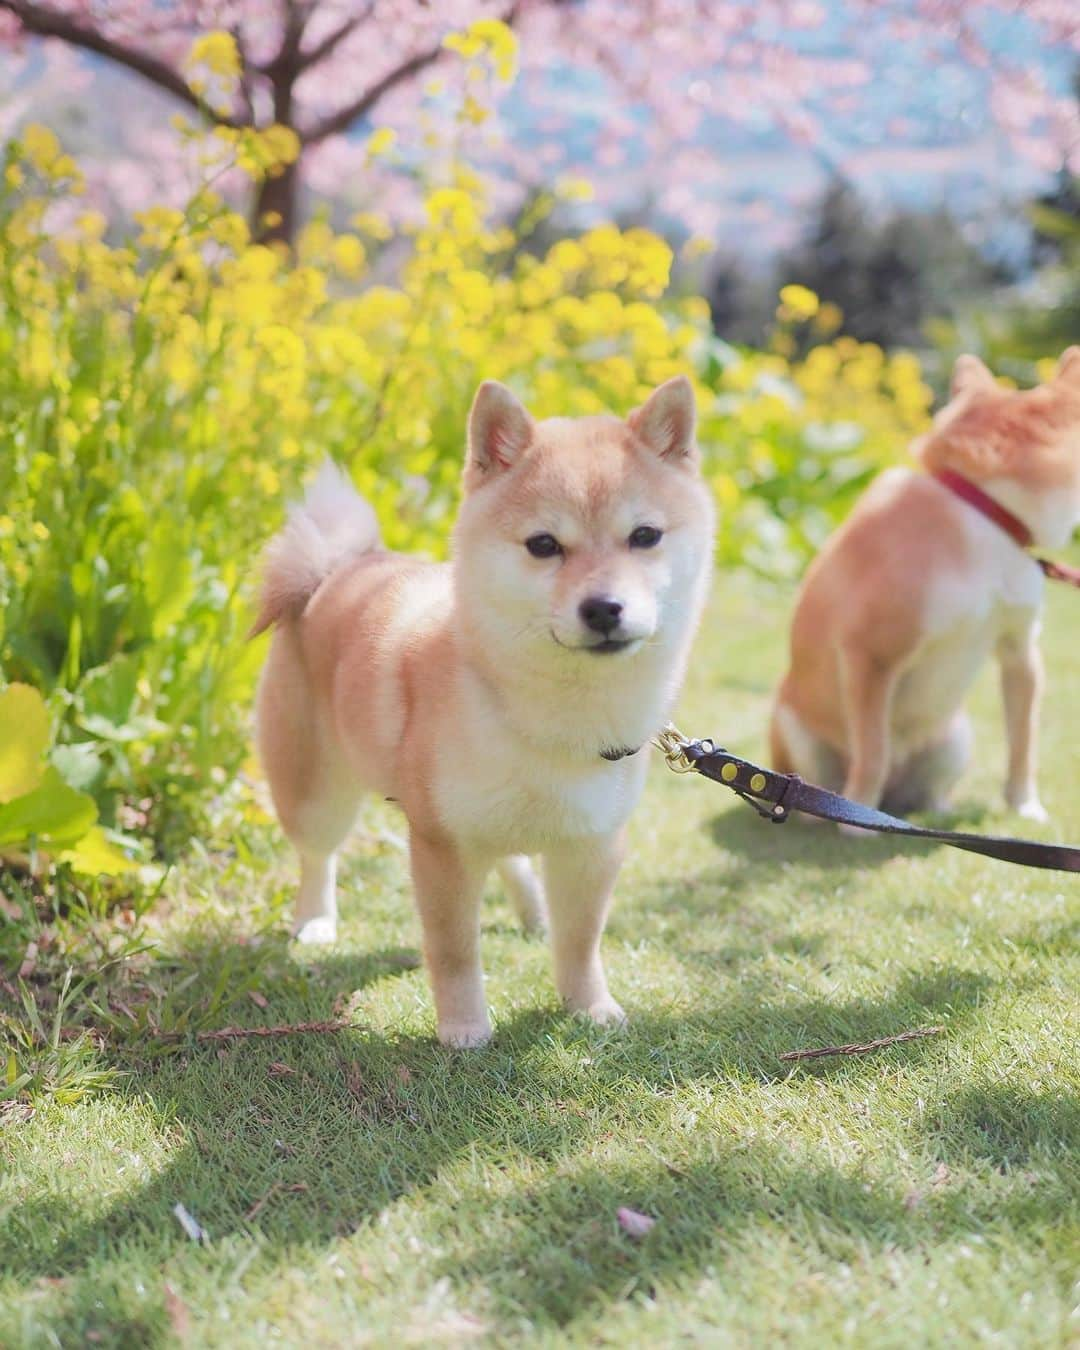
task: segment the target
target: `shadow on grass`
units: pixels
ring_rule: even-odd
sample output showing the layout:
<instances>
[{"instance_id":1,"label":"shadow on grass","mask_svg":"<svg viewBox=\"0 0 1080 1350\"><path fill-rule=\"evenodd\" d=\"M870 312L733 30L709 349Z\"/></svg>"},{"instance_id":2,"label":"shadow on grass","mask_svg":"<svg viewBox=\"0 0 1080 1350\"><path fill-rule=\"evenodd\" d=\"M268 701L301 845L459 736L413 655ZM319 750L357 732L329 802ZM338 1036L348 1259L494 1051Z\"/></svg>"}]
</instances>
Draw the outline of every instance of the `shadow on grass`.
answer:
<instances>
[{"instance_id":1,"label":"shadow on grass","mask_svg":"<svg viewBox=\"0 0 1080 1350\"><path fill-rule=\"evenodd\" d=\"M1080 1145L1080 1100L985 1086L945 1100L931 1114L930 1134L936 1152L946 1166L927 1173L923 1189L877 1183L748 1137L691 1140L686 1156L615 1169L586 1166L499 1201L485 1216L484 1231L463 1263L458 1259L444 1273L481 1281L494 1291L506 1314L567 1327L593 1305L657 1293L659 1285L727 1267L738 1280L740 1251L760 1236L775 1243L781 1231L815 1253L813 1260L859 1265L878 1252L937 1246L993 1228L1005 1229L1040 1251L1053 1242L1054 1216L1074 1212L1078 1196L1075 1151ZM642 1243L629 1241L615 1218L620 1206L629 1206L657 1221ZM988 1186L977 1165L987 1160L1004 1173ZM1070 1293L1069 1264L1059 1261L1061 1296Z\"/></svg>"},{"instance_id":2,"label":"shadow on grass","mask_svg":"<svg viewBox=\"0 0 1080 1350\"><path fill-rule=\"evenodd\" d=\"M126 1070L119 1102L149 1113L160 1129L182 1136L167 1166L102 1213L88 1214L65 1197L27 1198L0 1228L0 1269L21 1280L61 1277L99 1266L122 1247L160 1264L192 1250L172 1210L182 1203L218 1242L230 1235L253 1235L264 1259L318 1248L373 1221L400 1197L436 1183L443 1168L480 1150L558 1168L608 1129L630 1095L634 1113L666 1112L673 1086L708 1080L717 1092L744 1092L749 1082L780 1085L789 1072L777 1055L793 1046L875 1038L930 1019L957 1023L973 1014L989 986L987 979L947 968L908 978L879 1000L794 999L783 1005L768 1001L755 981L725 986L712 1007L694 1015L643 1015L620 1032L604 1033L553 1010L528 1010L500 1024L492 1048L464 1056L445 1051L427 1037L396 1037L363 1027L332 1034L183 1045L161 1058L147 1058L148 1042L135 1035L117 1048L116 1061ZM194 1027L213 1006L223 1021L254 1024L326 1017L329 988L355 990L399 976L413 965L412 953L335 954L303 967L283 943L234 947L210 941L155 969L156 996L172 1017ZM600 1195L632 1204L628 1178L596 1176L591 1198L560 1179L549 1186L550 1244L561 1244L567 1215L588 1214L595 1223ZM742 1185L722 1168L701 1174L701 1204L725 1212ZM872 1069L861 1060L832 1061L808 1071L822 1078L846 1078L880 1070L880 1056ZM787 1166L801 1208L827 1203L832 1181L823 1176L810 1188ZM216 1003L224 976L241 989L258 986L269 1005ZM621 1260L604 1258L577 1277L601 1297ZM852 1194L851 1231L875 1240L879 1216ZM708 1250L673 1238L670 1252L691 1274ZM935 1041L904 1046L904 1060L939 1054ZM507 1200L509 1230L524 1220ZM520 1214L529 1215L531 1200L522 1195Z\"/></svg>"},{"instance_id":3,"label":"shadow on grass","mask_svg":"<svg viewBox=\"0 0 1080 1350\"><path fill-rule=\"evenodd\" d=\"M772 867L781 862L799 862L827 871L878 867L906 857L923 857L948 846L933 840L869 834L857 837L841 834L835 826L795 816L780 826L762 818L742 802L710 820L708 831L713 842L750 865ZM966 804L945 815L917 817L916 822L948 830L972 829L987 818L989 810L972 804Z\"/></svg>"},{"instance_id":4,"label":"shadow on grass","mask_svg":"<svg viewBox=\"0 0 1080 1350\"><path fill-rule=\"evenodd\" d=\"M338 1238L373 1224L403 1196L440 1186L445 1170L474 1155L532 1160L544 1171L541 1183L460 1200L474 1228L450 1243L445 1274L456 1284L484 1280L504 1312L564 1327L598 1304L652 1290L660 1280L694 1279L768 1224L840 1261L893 1243L906 1247L970 1230L971 1210L960 1198L935 1193L913 1209L907 1195L788 1153L762 1138L692 1134L670 1164L642 1150L636 1164L601 1168L588 1156L612 1127L641 1116L642 1129L668 1119L671 1090L700 1081L715 1094L782 1090L791 1071L778 1057L788 1049L875 1039L927 1022L945 1022L952 1033L971 1018L992 988L991 979L947 966L911 974L879 998L788 997L754 967L767 952L813 957L824 939L795 932L749 933L739 946L697 954L692 939L695 907L721 913L741 905L758 866L771 870L788 858L835 869L884 864L902 852L893 841L843 839L830 830L770 827L737 802L712 825L713 840L736 856L693 877L664 883L638 907L683 908L689 919L679 958L739 968L739 981L718 980L709 1006L691 1014L643 1013L620 1033L600 1033L552 1009L527 1010L499 1023L493 1047L471 1055L447 1054L429 1038L390 1035L363 1025L338 1034L183 1046L163 1056L119 1021L113 1059L126 1073L117 1102L147 1112L162 1133L179 1137L164 1168L99 1213L68 1199L28 1197L0 1223L0 1270L21 1281L81 1276L55 1326L65 1344L101 1321L94 1310L105 1282L112 1344L151 1342L168 1325L149 1326L144 1308L125 1317L121 1283L127 1254L164 1269L183 1261L212 1271L222 1251L256 1250L259 1263L305 1264ZM417 963L412 951L298 953L279 937L244 945L199 935L143 972L155 1024L186 1028L326 1019L336 992L366 990L409 973ZM1036 1228L1048 1192L1011 1171L1043 1165L1061 1131L1076 1144L1077 1104L973 1087L926 1110L926 1125L910 1132L953 1166L975 1158L1011 1174L1000 1214ZM878 1075L889 1063L908 1065L943 1055L948 1036L909 1043L871 1058L821 1060L793 1072L825 1083ZM640 1246L622 1234L613 1216L621 1204L652 1214L659 1223ZM178 1201L197 1217L214 1240L205 1252L187 1239L172 1212ZM1052 1168L1051 1192L1066 1195L1066 1183Z\"/></svg>"}]
</instances>

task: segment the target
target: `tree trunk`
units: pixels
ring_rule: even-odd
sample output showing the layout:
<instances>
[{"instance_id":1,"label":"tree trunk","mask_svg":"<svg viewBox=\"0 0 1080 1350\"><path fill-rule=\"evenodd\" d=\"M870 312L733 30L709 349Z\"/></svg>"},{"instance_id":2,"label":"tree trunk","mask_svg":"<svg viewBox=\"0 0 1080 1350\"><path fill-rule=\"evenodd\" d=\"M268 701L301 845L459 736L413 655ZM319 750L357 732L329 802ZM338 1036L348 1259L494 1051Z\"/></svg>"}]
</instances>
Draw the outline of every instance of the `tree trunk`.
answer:
<instances>
[{"instance_id":1,"label":"tree trunk","mask_svg":"<svg viewBox=\"0 0 1080 1350\"><path fill-rule=\"evenodd\" d=\"M291 246L296 229L300 178L300 160L285 166L278 176L265 178L257 189L252 210L252 237L262 244L281 242ZM270 212L279 218L276 224L266 225L264 218Z\"/></svg>"}]
</instances>

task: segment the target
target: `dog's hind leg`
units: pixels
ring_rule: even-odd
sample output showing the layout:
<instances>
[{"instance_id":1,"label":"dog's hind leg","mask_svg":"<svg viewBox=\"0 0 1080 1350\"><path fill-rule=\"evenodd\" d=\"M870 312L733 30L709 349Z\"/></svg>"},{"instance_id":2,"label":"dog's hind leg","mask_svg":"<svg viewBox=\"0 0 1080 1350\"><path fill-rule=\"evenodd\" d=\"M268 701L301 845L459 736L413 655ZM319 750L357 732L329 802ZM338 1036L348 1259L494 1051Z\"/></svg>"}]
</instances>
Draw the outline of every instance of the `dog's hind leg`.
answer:
<instances>
[{"instance_id":1,"label":"dog's hind leg","mask_svg":"<svg viewBox=\"0 0 1080 1350\"><path fill-rule=\"evenodd\" d=\"M300 859L300 881L295 904L292 933L301 943L328 943L335 940L337 931L336 872L338 850L355 821L359 794L325 780L318 785L321 790L309 796L291 818L282 817L283 827L296 848Z\"/></svg>"},{"instance_id":2,"label":"dog's hind leg","mask_svg":"<svg viewBox=\"0 0 1080 1350\"><path fill-rule=\"evenodd\" d=\"M543 886L529 858L524 855L509 855L498 862L496 871L526 933L541 933L547 929L547 913Z\"/></svg>"},{"instance_id":3,"label":"dog's hind leg","mask_svg":"<svg viewBox=\"0 0 1080 1350\"><path fill-rule=\"evenodd\" d=\"M304 799L288 819L283 814L281 823L297 849L300 859L300 882L295 905L292 933L302 943L328 943L335 940L337 928L336 876L338 851L356 819L360 793L347 769L324 754L320 759L316 778L310 782Z\"/></svg>"},{"instance_id":4,"label":"dog's hind leg","mask_svg":"<svg viewBox=\"0 0 1080 1350\"><path fill-rule=\"evenodd\" d=\"M361 790L317 721L295 635L285 627L276 633L257 696L257 741L279 819L300 857L300 880L292 928L293 935L303 943L333 942L337 926L336 883L336 854L355 819Z\"/></svg>"},{"instance_id":5,"label":"dog's hind leg","mask_svg":"<svg viewBox=\"0 0 1080 1350\"><path fill-rule=\"evenodd\" d=\"M903 816L916 810L945 810L950 791L970 760L973 746L973 733L967 714L959 711L951 720L940 737L907 758L893 774L886 788L883 800L884 810Z\"/></svg>"}]
</instances>

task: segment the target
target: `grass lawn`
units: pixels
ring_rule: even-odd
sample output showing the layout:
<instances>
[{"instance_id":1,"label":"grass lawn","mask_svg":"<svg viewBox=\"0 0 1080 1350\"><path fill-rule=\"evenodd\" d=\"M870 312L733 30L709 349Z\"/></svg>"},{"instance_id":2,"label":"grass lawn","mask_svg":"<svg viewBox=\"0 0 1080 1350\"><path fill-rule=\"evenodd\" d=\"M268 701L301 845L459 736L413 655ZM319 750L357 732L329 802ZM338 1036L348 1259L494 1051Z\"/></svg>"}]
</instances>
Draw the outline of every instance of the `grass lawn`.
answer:
<instances>
[{"instance_id":1,"label":"grass lawn","mask_svg":"<svg viewBox=\"0 0 1080 1350\"><path fill-rule=\"evenodd\" d=\"M171 874L150 913L73 913L43 929L31 989L45 1020L30 1050L15 1048L44 1084L33 1113L17 1102L0 1113L0 1346L215 1346L509 1343L552 1345L1077 1346L1080 1342L1080 975L1077 878L1011 867L945 848L840 837L828 828L770 826L721 787L667 773L657 757L605 943L611 987L633 1020L620 1032L597 1032L557 1009L544 944L520 936L494 887L485 910L484 954L497 1037L489 1050L455 1055L437 1047L396 819L383 805L366 814L344 870L342 939L332 951L293 950L284 938L293 864L271 828L254 823L226 854L197 855ZM720 583L677 721L750 757L762 756L768 692L781 664L788 599L741 581ZM1042 792L1053 822L1035 833L1079 842L1080 596L1054 587L1048 617ZM999 810L1003 747L995 677L987 671L976 692L977 762L962 783L953 820L976 830L1016 828ZM324 1019L347 1008L354 1030L281 1039L164 1046L146 1032ZM946 1032L867 1056L785 1065L777 1056L792 1047L867 1040L933 1023ZM87 979L64 1012L71 1029L47 1043L64 965ZM620 1230L620 1205L656 1218L642 1240ZM0 997L11 1032L20 1013L10 962ZM192 1241L172 1211L179 1201L210 1234Z\"/></svg>"}]
</instances>

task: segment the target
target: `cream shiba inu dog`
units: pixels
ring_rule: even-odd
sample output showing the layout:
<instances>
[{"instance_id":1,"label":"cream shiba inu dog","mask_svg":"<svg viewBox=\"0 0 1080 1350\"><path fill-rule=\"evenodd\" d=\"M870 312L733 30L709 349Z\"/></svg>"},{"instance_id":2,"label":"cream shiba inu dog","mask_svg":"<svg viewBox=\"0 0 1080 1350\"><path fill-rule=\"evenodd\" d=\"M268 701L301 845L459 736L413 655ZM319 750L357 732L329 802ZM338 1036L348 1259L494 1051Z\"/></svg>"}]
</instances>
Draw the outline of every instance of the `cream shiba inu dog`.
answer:
<instances>
[{"instance_id":1,"label":"cream shiba inu dog","mask_svg":"<svg viewBox=\"0 0 1080 1350\"><path fill-rule=\"evenodd\" d=\"M281 824L299 852L301 875L293 932L302 941L331 941L336 929L335 860L365 790L396 799L408 818L411 869L441 1041L459 1047L480 1045L491 1036L479 954L479 902L486 875L495 867L527 928L550 926L556 986L569 1007L605 1024L624 1016L609 992L598 948L622 854L623 828L644 784L646 754L637 753L663 722L680 684L711 571L712 510L699 470L692 386L682 376L665 383L625 421L609 416L535 422L505 386L481 384L470 413L463 503L454 531L452 564L437 564L383 551L372 511L341 474L328 466L268 550L261 610L254 632L277 625L256 701L258 742ZM534 873L528 855L543 856L543 884Z\"/></svg>"},{"instance_id":2,"label":"cream shiba inu dog","mask_svg":"<svg viewBox=\"0 0 1080 1350\"><path fill-rule=\"evenodd\" d=\"M1001 388L978 358L963 355L955 366L950 401L915 448L926 472L891 470L877 480L810 568L798 599L791 638L791 665L776 697L771 729L773 764L866 804L898 812L941 807L969 757L973 734L961 703L984 658L994 650L1000 663L1009 754L1005 794L1008 804L1028 819L1045 820L1036 785L1038 708L1043 677L1038 641L1043 574L1022 543L1056 548L1067 542L1080 518L1080 346L1062 356L1055 378L1025 393Z\"/></svg>"}]
</instances>

